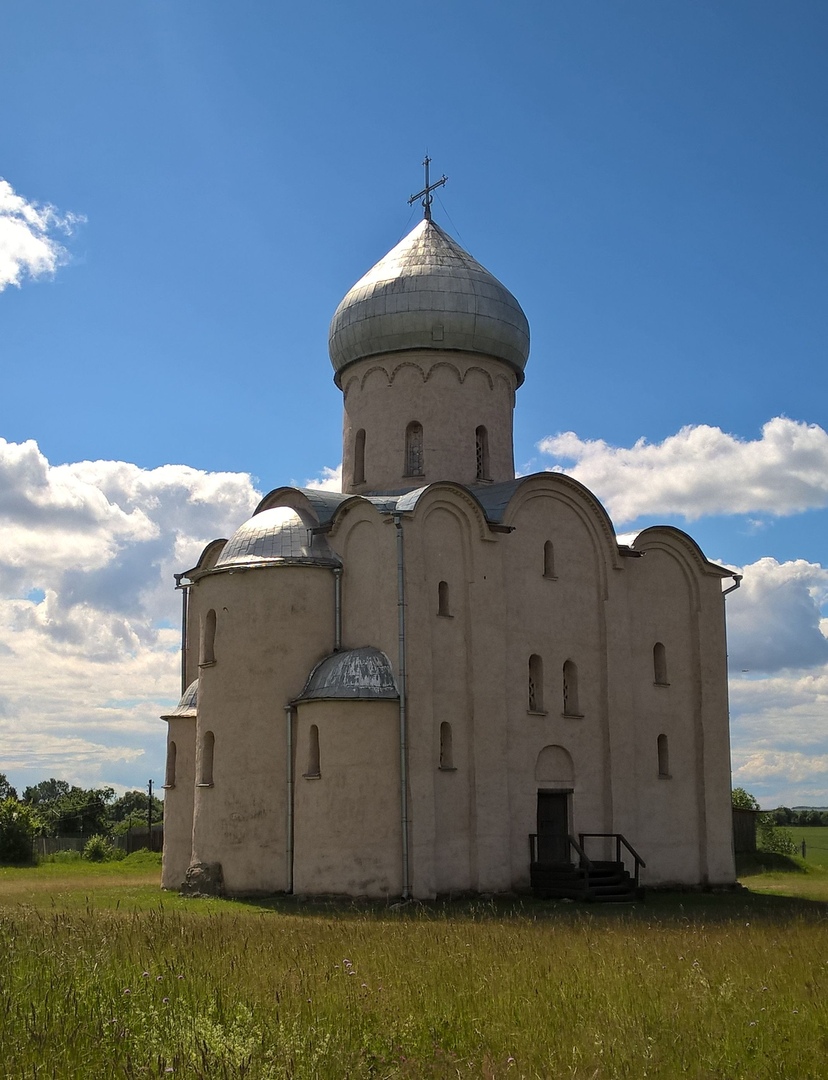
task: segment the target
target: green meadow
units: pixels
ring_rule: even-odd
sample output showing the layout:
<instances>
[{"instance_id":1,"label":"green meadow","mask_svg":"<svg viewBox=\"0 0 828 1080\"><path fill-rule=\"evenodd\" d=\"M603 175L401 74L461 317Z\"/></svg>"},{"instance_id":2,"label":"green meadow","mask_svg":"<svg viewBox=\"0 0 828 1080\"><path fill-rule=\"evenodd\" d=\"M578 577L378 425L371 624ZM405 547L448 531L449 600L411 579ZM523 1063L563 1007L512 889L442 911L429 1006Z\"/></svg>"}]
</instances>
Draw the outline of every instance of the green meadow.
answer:
<instances>
[{"instance_id":1,"label":"green meadow","mask_svg":"<svg viewBox=\"0 0 828 1080\"><path fill-rule=\"evenodd\" d=\"M611 906L524 900L481 900L400 907L277 899L252 902L187 899L159 891L157 858L140 854L117 864L46 863L34 868L0 869L0 1076L9 1078L148 1077L224 1078L500 1077L593 1079L657 1077L823 1080L828 1044L828 871L804 861L762 855L742 866L743 890L726 893L650 894L644 904Z\"/></svg>"}]
</instances>

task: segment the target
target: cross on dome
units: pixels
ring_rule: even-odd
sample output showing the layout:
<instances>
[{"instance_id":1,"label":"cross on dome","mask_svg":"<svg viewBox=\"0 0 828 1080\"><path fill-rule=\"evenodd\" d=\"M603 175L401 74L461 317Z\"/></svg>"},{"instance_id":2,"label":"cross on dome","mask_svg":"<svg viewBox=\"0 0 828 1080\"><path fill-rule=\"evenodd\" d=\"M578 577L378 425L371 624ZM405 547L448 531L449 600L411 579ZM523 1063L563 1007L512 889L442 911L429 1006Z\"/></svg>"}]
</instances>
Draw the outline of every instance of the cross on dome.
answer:
<instances>
[{"instance_id":1,"label":"cross on dome","mask_svg":"<svg viewBox=\"0 0 828 1080\"><path fill-rule=\"evenodd\" d=\"M431 212L431 204L433 200L432 191L446 183L448 178L444 173L438 181L431 185L429 181L429 167L431 160L427 154L423 162L425 173L425 185L423 190L411 196L408 200L408 205L410 205L419 198L423 197L424 219L430 221L432 217Z\"/></svg>"}]
</instances>

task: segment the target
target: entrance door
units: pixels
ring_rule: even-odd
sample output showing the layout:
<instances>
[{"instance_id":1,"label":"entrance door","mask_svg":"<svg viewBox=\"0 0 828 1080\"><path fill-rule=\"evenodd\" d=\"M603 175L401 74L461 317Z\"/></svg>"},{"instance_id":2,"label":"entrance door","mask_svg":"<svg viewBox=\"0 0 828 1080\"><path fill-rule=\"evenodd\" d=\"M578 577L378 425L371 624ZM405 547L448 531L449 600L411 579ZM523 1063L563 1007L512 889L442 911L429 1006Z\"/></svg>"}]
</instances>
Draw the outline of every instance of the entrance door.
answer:
<instances>
[{"instance_id":1,"label":"entrance door","mask_svg":"<svg viewBox=\"0 0 828 1080\"><path fill-rule=\"evenodd\" d=\"M538 861L542 863L570 862L568 839L568 792L559 792L538 791L537 815Z\"/></svg>"}]
</instances>

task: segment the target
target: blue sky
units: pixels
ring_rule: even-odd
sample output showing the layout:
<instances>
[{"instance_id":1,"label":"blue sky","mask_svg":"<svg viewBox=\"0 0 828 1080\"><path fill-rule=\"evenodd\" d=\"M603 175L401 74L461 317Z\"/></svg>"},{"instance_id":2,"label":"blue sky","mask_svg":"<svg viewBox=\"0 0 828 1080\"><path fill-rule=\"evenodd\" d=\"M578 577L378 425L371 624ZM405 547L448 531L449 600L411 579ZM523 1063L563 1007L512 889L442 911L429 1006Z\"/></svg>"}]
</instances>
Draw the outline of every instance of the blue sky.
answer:
<instances>
[{"instance_id":1,"label":"blue sky","mask_svg":"<svg viewBox=\"0 0 828 1080\"><path fill-rule=\"evenodd\" d=\"M339 299L418 219L406 198L421 187L424 151L450 180L435 200L434 217L517 295L531 323L532 351L516 414L516 460L522 472L556 466L572 469L606 501L622 533L662 520L688 528L711 558L757 570L730 599L736 779L769 802L828 802L828 677L824 609L828 588L828 416L828 216L828 9L824 3L653 0L489 3L463 0L419 8L386 3L140 2L6 0L0 42L0 176L6 180L6 222L12 193L41 216L55 265L39 273L0 232L0 435L9 445L0 478L0 516L9 541L0 559L0 593L8 602L0 642L10 658L0 679L0 768L21 786L47 775L133 787L161 774L163 726L154 718L175 687L170 571L190 565L192 547L239 524L258 490L320 477L341 460L341 403L327 356L327 325ZM54 685L40 698L31 682Z\"/></svg>"}]
</instances>

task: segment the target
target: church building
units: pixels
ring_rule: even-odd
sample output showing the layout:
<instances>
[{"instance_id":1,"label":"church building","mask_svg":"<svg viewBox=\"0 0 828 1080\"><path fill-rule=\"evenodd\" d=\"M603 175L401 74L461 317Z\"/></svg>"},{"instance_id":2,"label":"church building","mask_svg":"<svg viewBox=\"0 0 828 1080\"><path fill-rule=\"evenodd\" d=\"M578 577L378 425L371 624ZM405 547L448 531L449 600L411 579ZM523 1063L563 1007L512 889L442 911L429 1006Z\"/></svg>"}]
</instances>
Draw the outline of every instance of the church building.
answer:
<instances>
[{"instance_id":1,"label":"church building","mask_svg":"<svg viewBox=\"0 0 828 1080\"><path fill-rule=\"evenodd\" d=\"M163 887L208 881L228 895L287 893L424 899L450 893L536 890L546 895L583 895L610 865L642 885L722 885L734 882L724 599L739 577L708 560L690 536L673 527L648 527L629 545L619 544L604 506L581 483L558 471L515 478L512 413L529 354L529 324L515 297L431 219L428 180L424 219L344 295L330 325L329 352L344 405L342 493L286 487L272 490L229 540L215 539L179 581L184 597L184 695L168 721Z\"/></svg>"}]
</instances>

